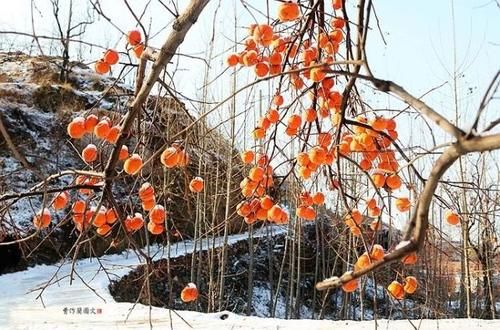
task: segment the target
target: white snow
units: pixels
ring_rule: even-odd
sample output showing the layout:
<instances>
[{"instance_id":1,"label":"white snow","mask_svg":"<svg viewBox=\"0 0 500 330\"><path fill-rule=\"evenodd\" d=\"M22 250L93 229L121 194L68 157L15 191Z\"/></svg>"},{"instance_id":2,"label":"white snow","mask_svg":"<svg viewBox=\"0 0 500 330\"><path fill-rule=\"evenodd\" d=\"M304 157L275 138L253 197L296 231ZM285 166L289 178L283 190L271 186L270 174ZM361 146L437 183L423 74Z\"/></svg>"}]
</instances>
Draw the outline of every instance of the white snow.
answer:
<instances>
[{"instance_id":1,"label":"white snow","mask_svg":"<svg viewBox=\"0 0 500 330\"><path fill-rule=\"evenodd\" d=\"M117 329L121 328L144 329L149 327L149 318L150 312L153 326L158 329L170 328L172 323L173 329L260 329L375 329L374 321L368 321L289 320L241 316L228 312L222 312L209 314L185 311L171 311L167 309L137 305L127 319L127 315L134 305L130 303L115 303L108 289L110 279L117 279L126 274L142 262L131 250L124 253L106 256L96 260L80 260L75 265L75 276L71 286L69 278L71 267L71 262L65 263L56 275L57 265L40 265L24 271L0 276L0 329L93 329L100 328ZM500 321L453 319L449 320L398 321L378 320L378 326L382 329L395 329L399 330L414 329L411 322L421 329L457 330L462 329L500 329ZM171 245L170 256L174 257L189 253L193 250L193 242L185 241ZM166 248L162 246L155 246L150 249L155 261L167 256ZM229 239L230 244L247 238L248 234L232 235ZM97 310L101 309L101 314L84 314L85 308ZM52 283L39 298L40 290L48 282ZM265 236L266 230L257 230L253 236ZM271 227L275 233L284 232L283 228ZM202 247L206 248L212 243L204 239ZM220 246L223 240L217 237L215 246ZM78 308L82 308L82 314L77 314ZM86 284L93 288L94 292L88 288ZM258 297L262 292L254 292ZM68 309L65 315L64 308Z\"/></svg>"}]
</instances>

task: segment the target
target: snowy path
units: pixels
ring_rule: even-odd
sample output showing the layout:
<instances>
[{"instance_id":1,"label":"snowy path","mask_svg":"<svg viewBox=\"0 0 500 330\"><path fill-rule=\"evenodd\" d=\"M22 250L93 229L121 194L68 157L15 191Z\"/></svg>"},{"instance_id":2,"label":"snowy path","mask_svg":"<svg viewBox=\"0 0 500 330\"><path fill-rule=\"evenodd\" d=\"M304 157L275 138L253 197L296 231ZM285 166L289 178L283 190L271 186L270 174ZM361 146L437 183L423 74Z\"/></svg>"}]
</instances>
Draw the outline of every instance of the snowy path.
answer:
<instances>
[{"instance_id":1,"label":"snowy path","mask_svg":"<svg viewBox=\"0 0 500 330\"><path fill-rule=\"evenodd\" d=\"M115 303L108 290L109 278L102 270L98 261L94 259L78 261L75 268L79 276L97 292L93 292L76 276L71 286L69 281L70 264L66 264L61 268L55 281L60 280L55 284L50 286L43 292L43 306L41 300L36 298L39 293L36 289L42 287L56 272L57 266L40 265L25 271L0 276L0 329L93 329L97 328L118 329L126 328L145 329L149 327L149 306L137 305L125 322L126 317L133 304L127 303ZM375 329L374 322L292 320L270 319L241 316L227 312L208 314L184 311L178 313L195 329L306 329ZM468 329L500 329L500 321L457 320L424 320L420 329ZM136 254L122 254L105 256L99 260L110 274L112 279L116 279L126 274L139 263ZM168 329L172 323L174 329L191 329L178 315L165 309L152 307L151 312L153 326L157 329ZM414 329L408 321L379 321L379 329L395 329L399 330ZM181 242L171 246L170 252L171 258L193 251L193 242ZM160 247L152 248L152 254L156 253L154 259L161 259L167 255L166 250ZM230 244L247 238L246 234L230 236ZM255 236L264 235L264 232L256 232ZM418 327L419 321L412 322ZM280 229L274 228L275 234ZM78 308L82 309L78 315ZM216 246L222 241L218 240Z\"/></svg>"}]
</instances>

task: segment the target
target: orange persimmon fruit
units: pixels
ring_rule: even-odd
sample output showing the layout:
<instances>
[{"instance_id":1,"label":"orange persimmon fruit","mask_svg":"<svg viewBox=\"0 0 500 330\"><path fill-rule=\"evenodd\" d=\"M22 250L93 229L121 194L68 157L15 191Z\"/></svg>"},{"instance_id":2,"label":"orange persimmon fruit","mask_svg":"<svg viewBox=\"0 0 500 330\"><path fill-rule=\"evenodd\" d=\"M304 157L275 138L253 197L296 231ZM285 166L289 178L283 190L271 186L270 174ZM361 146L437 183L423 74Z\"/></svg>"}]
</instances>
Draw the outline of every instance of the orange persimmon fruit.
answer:
<instances>
[{"instance_id":1,"label":"orange persimmon fruit","mask_svg":"<svg viewBox=\"0 0 500 330\"><path fill-rule=\"evenodd\" d=\"M130 175L134 175L136 174L142 169L143 163L142 159L139 154L132 154L124 163L123 168L125 172L126 173Z\"/></svg>"},{"instance_id":2,"label":"orange persimmon fruit","mask_svg":"<svg viewBox=\"0 0 500 330\"><path fill-rule=\"evenodd\" d=\"M325 201L325 197L323 193L321 192L317 192L312 196L313 199L313 203L316 205L323 205Z\"/></svg>"},{"instance_id":3,"label":"orange persimmon fruit","mask_svg":"<svg viewBox=\"0 0 500 330\"><path fill-rule=\"evenodd\" d=\"M119 60L119 56L118 52L112 49L108 49L105 53L103 57L103 59L107 64L111 65L115 65Z\"/></svg>"},{"instance_id":4,"label":"orange persimmon fruit","mask_svg":"<svg viewBox=\"0 0 500 330\"><path fill-rule=\"evenodd\" d=\"M371 265L372 262L370 258L366 252L365 252L358 258L354 266L355 268L355 270L360 270L366 268Z\"/></svg>"},{"instance_id":5,"label":"orange persimmon fruit","mask_svg":"<svg viewBox=\"0 0 500 330\"><path fill-rule=\"evenodd\" d=\"M365 158L364 158L360 161L359 166L363 171L367 171L371 169L372 167L372 162L369 160Z\"/></svg>"},{"instance_id":6,"label":"orange persimmon fruit","mask_svg":"<svg viewBox=\"0 0 500 330\"><path fill-rule=\"evenodd\" d=\"M72 212L76 214L82 214L85 212L86 208L86 204L85 202L81 200L78 200L74 202L72 206Z\"/></svg>"},{"instance_id":7,"label":"orange persimmon fruit","mask_svg":"<svg viewBox=\"0 0 500 330\"><path fill-rule=\"evenodd\" d=\"M355 291L358 287L358 283L357 279L354 279L347 282L342 285L342 290L345 292L349 293Z\"/></svg>"},{"instance_id":8,"label":"orange persimmon fruit","mask_svg":"<svg viewBox=\"0 0 500 330\"><path fill-rule=\"evenodd\" d=\"M147 200L145 200L141 201L142 208L146 211L153 209L156 204L156 200L154 197L153 199Z\"/></svg>"},{"instance_id":9,"label":"orange persimmon fruit","mask_svg":"<svg viewBox=\"0 0 500 330\"><path fill-rule=\"evenodd\" d=\"M405 278L404 291L409 294L413 294L416 290L418 286L418 283L416 277L412 276L408 276Z\"/></svg>"},{"instance_id":10,"label":"orange persimmon fruit","mask_svg":"<svg viewBox=\"0 0 500 330\"><path fill-rule=\"evenodd\" d=\"M48 227L50 225L51 219L51 213L49 209L48 208L44 208L44 209L36 213L33 219L33 223L36 229L43 229Z\"/></svg>"},{"instance_id":11,"label":"orange persimmon fruit","mask_svg":"<svg viewBox=\"0 0 500 330\"><path fill-rule=\"evenodd\" d=\"M85 122L84 124L86 133L88 133L92 134L94 130L95 127L99 121L98 117L92 113L85 118Z\"/></svg>"},{"instance_id":12,"label":"orange persimmon fruit","mask_svg":"<svg viewBox=\"0 0 500 330\"><path fill-rule=\"evenodd\" d=\"M316 120L317 116L317 111L312 108L308 108L302 113L302 117L303 121L310 123L314 122Z\"/></svg>"},{"instance_id":13,"label":"orange persimmon fruit","mask_svg":"<svg viewBox=\"0 0 500 330\"><path fill-rule=\"evenodd\" d=\"M284 104L284 97L282 95L278 94L276 94L273 98L273 102L276 106L280 106Z\"/></svg>"},{"instance_id":14,"label":"orange persimmon fruit","mask_svg":"<svg viewBox=\"0 0 500 330\"><path fill-rule=\"evenodd\" d=\"M279 120L279 112L275 109L269 109L266 114L266 118L268 119L271 124L274 124L278 122Z\"/></svg>"},{"instance_id":15,"label":"orange persimmon fruit","mask_svg":"<svg viewBox=\"0 0 500 330\"><path fill-rule=\"evenodd\" d=\"M416 252L411 252L411 253L403 257L401 261L402 261L403 264L408 265L412 265L416 263L418 258Z\"/></svg>"},{"instance_id":16,"label":"orange persimmon fruit","mask_svg":"<svg viewBox=\"0 0 500 330\"><path fill-rule=\"evenodd\" d=\"M256 75L261 78L266 76L269 72L269 65L264 62L260 62L256 64L254 70Z\"/></svg>"},{"instance_id":17,"label":"orange persimmon fruit","mask_svg":"<svg viewBox=\"0 0 500 330\"><path fill-rule=\"evenodd\" d=\"M110 66L109 64L102 59L101 59L97 61L96 60L95 67L94 66L96 73L101 74L105 74L109 72L111 67Z\"/></svg>"},{"instance_id":18,"label":"orange persimmon fruit","mask_svg":"<svg viewBox=\"0 0 500 330\"><path fill-rule=\"evenodd\" d=\"M360 211L356 209L352 209L350 215L350 216L355 223L359 225L360 224L362 223L363 219L363 217Z\"/></svg>"},{"instance_id":19,"label":"orange persimmon fruit","mask_svg":"<svg viewBox=\"0 0 500 330\"><path fill-rule=\"evenodd\" d=\"M135 214L132 218L131 216L127 217L125 221L124 220L125 227L128 232L136 231L142 228L144 224L143 216L139 213L135 213Z\"/></svg>"},{"instance_id":20,"label":"orange persimmon fruit","mask_svg":"<svg viewBox=\"0 0 500 330\"><path fill-rule=\"evenodd\" d=\"M118 126L112 126L109 130L109 131L106 137L105 138L106 141L111 144L115 144L118 140L120 133L120 127Z\"/></svg>"},{"instance_id":21,"label":"orange persimmon fruit","mask_svg":"<svg viewBox=\"0 0 500 330\"><path fill-rule=\"evenodd\" d=\"M371 209L377 207L377 203L375 199L373 198L372 198L368 200L367 199L366 204L367 208Z\"/></svg>"},{"instance_id":22,"label":"orange persimmon fruit","mask_svg":"<svg viewBox=\"0 0 500 330\"><path fill-rule=\"evenodd\" d=\"M266 24L259 24L254 28L253 33L253 38L256 43L265 47L269 46L271 43L273 39L274 34L273 29L270 25Z\"/></svg>"},{"instance_id":23,"label":"orange persimmon fruit","mask_svg":"<svg viewBox=\"0 0 500 330\"><path fill-rule=\"evenodd\" d=\"M265 172L265 170L261 167L252 167L254 168L250 169L248 177L253 181L255 181L257 182L262 180L264 176Z\"/></svg>"},{"instance_id":24,"label":"orange persimmon fruit","mask_svg":"<svg viewBox=\"0 0 500 330\"><path fill-rule=\"evenodd\" d=\"M373 173L371 177L376 188L382 188L385 184L386 179L384 175L381 173Z\"/></svg>"},{"instance_id":25,"label":"orange persimmon fruit","mask_svg":"<svg viewBox=\"0 0 500 330\"><path fill-rule=\"evenodd\" d=\"M181 292L181 300L186 303L191 302L197 300L197 299L199 295L198 290L195 284L193 283L188 283L183 289Z\"/></svg>"},{"instance_id":26,"label":"orange persimmon fruit","mask_svg":"<svg viewBox=\"0 0 500 330\"><path fill-rule=\"evenodd\" d=\"M95 161L97 158L98 151L96 146L93 144L89 144L82 150L82 154L81 155L83 160L88 164L89 164Z\"/></svg>"},{"instance_id":27,"label":"orange persimmon fruit","mask_svg":"<svg viewBox=\"0 0 500 330\"><path fill-rule=\"evenodd\" d=\"M296 209L296 213L297 217L302 218L306 220L312 221L313 220L316 218L316 212L313 207L309 206L301 206Z\"/></svg>"},{"instance_id":28,"label":"orange persimmon fruit","mask_svg":"<svg viewBox=\"0 0 500 330\"><path fill-rule=\"evenodd\" d=\"M316 146L311 149L308 153L311 163L318 165L321 165L325 163L326 157L326 152L324 148L320 146Z\"/></svg>"},{"instance_id":29,"label":"orange persimmon fruit","mask_svg":"<svg viewBox=\"0 0 500 330\"><path fill-rule=\"evenodd\" d=\"M236 207L237 214L243 217L244 217L250 214L251 210L250 203L249 203L246 201L241 201Z\"/></svg>"},{"instance_id":30,"label":"orange persimmon fruit","mask_svg":"<svg viewBox=\"0 0 500 330\"><path fill-rule=\"evenodd\" d=\"M387 288L388 291L395 299L400 300L404 298L404 296L405 292L402 284L396 281L392 281Z\"/></svg>"},{"instance_id":31,"label":"orange persimmon fruit","mask_svg":"<svg viewBox=\"0 0 500 330\"><path fill-rule=\"evenodd\" d=\"M91 207L89 211L85 213L85 217L88 223L89 222L93 220L92 224L96 227L99 227L106 223L106 209L102 208L100 208L98 212L96 207Z\"/></svg>"},{"instance_id":32,"label":"orange persimmon fruit","mask_svg":"<svg viewBox=\"0 0 500 330\"><path fill-rule=\"evenodd\" d=\"M163 225L167 216L167 213L162 205L155 205L149 212L149 220L159 225Z\"/></svg>"},{"instance_id":33,"label":"orange persimmon fruit","mask_svg":"<svg viewBox=\"0 0 500 330\"><path fill-rule=\"evenodd\" d=\"M141 200L142 201L146 201L151 200L155 198L155 192L153 186L148 182L146 182L142 184L139 190L138 195Z\"/></svg>"},{"instance_id":34,"label":"orange persimmon fruit","mask_svg":"<svg viewBox=\"0 0 500 330\"><path fill-rule=\"evenodd\" d=\"M199 192L203 191L204 187L204 182L203 178L199 177L195 177L190 181L189 188L191 192L199 193Z\"/></svg>"},{"instance_id":35,"label":"orange persimmon fruit","mask_svg":"<svg viewBox=\"0 0 500 330\"><path fill-rule=\"evenodd\" d=\"M156 223L152 221L149 221L147 225L147 228L149 232L153 235L159 235L164 232L164 226L161 224Z\"/></svg>"},{"instance_id":36,"label":"orange persimmon fruit","mask_svg":"<svg viewBox=\"0 0 500 330\"><path fill-rule=\"evenodd\" d=\"M292 21L297 19L300 15L299 5L295 2L282 2L278 7L278 19L282 22Z\"/></svg>"},{"instance_id":37,"label":"orange persimmon fruit","mask_svg":"<svg viewBox=\"0 0 500 330\"><path fill-rule=\"evenodd\" d=\"M106 221L108 224L112 224L115 223L118 217L116 212L115 209L111 208L106 211Z\"/></svg>"},{"instance_id":38,"label":"orange persimmon fruit","mask_svg":"<svg viewBox=\"0 0 500 330\"><path fill-rule=\"evenodd\" d=\"M94 134L100 139L101 139L105 140L108 135L111 128L110 123L108 120L102 119L104 120L99 121L95 127L94 128Z\"/></svg>"},{"instance_id":39,"label":"orange persimmon fruit","mask_svg":"<svg viewBox=\"0 0 500 330\"><path fill-rule=\"evenodd\" d=\"M341 18L337 17L336 17L332 19L330 23L331 27L335 29L341 29L345 27L345 20Z\"/></svg>"},{"instance_id":40,"label":"orange persimmon fruit","mask_svg":"<svg viewBox=\"0 0 500 330\"><path fill-rule=\"evenodd\" d=\"M230 54L226 59L226 63L229 67L233 67L237 65L239 62L239 58L238 54L232 53L234 54Z\"/></svg>"},{"instance_id":41,"label":"orange persimmon fruit","mask_svg":"<svg viewBox=\"0 0 500 330\"><path fill-rule=\"evenodd\" d=\"M383 259L385 255L384 248L379 244L374 244L371 251L370 255L372 259L376 261L381 260Z\"/></svg>"},{"instance_id":42,"label":"orange persimmon fruit","mask_svg":"<svg viewBox=\"0 0 500 330\"><path fill-rule=\"evenodd\" d=\"M177 165L180 167L186 167L190 162L190 157L186 150L182 150L178 152L178 161Z\"/></svg>"},{"instance_id":43,"label":"orange persimmon fruit","mask_svg":"<svg viewBox=\"0 0 500 330\"><path fill-rule=\"evenodd\" d=\"M460 219L459 215L455 211L449 210L448 209L445 213L445 218L447 222L451 225L456 225L460 223Z\"/></svg>"},{"instance_id":44,"label":"orange persimmon fruit","mask_svg":"<svg viewBox=\"0 0 500 330\"><path fill-rule=\"evenodd\" d=\"M302 122L301 116L297 115L298 114L294 114L290 116L287 121L287 124L289 128L294 129L298 128L301 126Z\"/></svg>"},{"instance_id":45,"label":"orange persimmon fruit","mask_svg":"<svg viewBox=\"0 0 500 330\"><path fill-rule=\"evenodd\" d=\"M279 205L276 204L270 208L267 213L267 216L270 221L274 221L275 222L280 220L281 219L283 210L282 209Z\"/></svg>"},{"instance_id":46,"label":"orange persimmon fruit","mask_svg":"<svg viewBox=\"0 0 500 330\"><path fill-rule=\"evenodd\" d=\"M386 178L385 183L389 188L393 190L401 188L402 182L400 178L397 174L391 174Z\"/></svg>"},{"instance_id":47,"label":"orange persimmon fruit","mask_svg":"<svg viewBox=\"0 0 500 330\"><path fill-rule=\"evenodd\" d=\"M129 153L128 148L126 145L122 145L122 146L119 153L119 160L124 160L128 158L129 157Z\"/></svg>"},{"instance_id":48,"label":"orange persimmon fruit","mask_svg":"<svg viewBox=\"0 0 500 330\"><path fill-rule=\"evenodd\" d=\"M411 206L411 203L409 199L405 197L400 197L396 199L395 204L397 209L401 212L405 212L409 210Z\"/></svg>"},{"instance_id":49,"label":"orange persimmon fruit","mask_svg":"<svg viewBox=\"0 0 500 330\"><path fill-rule=\"evenodd\" d=\"M323 69L323 67L315 67L310 70L310 79L314 82L320 82L325 78L326 74Z\"/></svg>"},{"instance_id":50,"label":"orange persimmon fruit","mask_svg":"<svg viewBox=\"0 0 500 330\"><path fill-rule=\"evenodd\" d=\"M253 162L255 158L255 154L254 152L250 150L245 150L247 151L243 151L240 156L241 156L241 159L244 164L249 164Z\"/></svg>"},{"instance_id":51,"label":"orange persimmon fruit","mask_svg":"<svg viewBox=\"0 0 500 330\"><path fill-rule=\"evenodd\" d=\"M381 214L381 209L377 206L373 207L375 208L369 208L368 211L368 215L371 217L379 217Z\"/></svg>"},{"instance_id":52,"label":"orange persimmon fruit","mask_svg":"<svg viewBox=\"0 0 500 330\"><path fill-rule=\"evenodd\" d=\"M111 231L111 226L107 224L104 224L100 226L96 229L97 234L104 237L108 235Z\"/></svg>"},{"instance_id":53,"label":"orange persimmon fruit","mask_svg":"<svg viewBox=\"0 0 500 330\"><path fill-rule=\"evenodd\" d=\"M260 198L260 205L262 209L266 210L266 212L274 206L274 203L271 197L267 195L266 195Z\"/></svg>"},{"instance_id":54,"label":"orange persimmon fruit","mask_svg":"<svg viewBox=\"0 0 500 330\"><path fill-rule=\"evenodd\" d=\"M179 162L179 153L177 148L173 147L167 147L162 153L160 157L161 162L164 166L168 168L172 168L176 166Z\"/></svg>"},{"instance_id":55,"label":"orange persimmon fruit","mask_svg":"<svg viewBox=\"0 0 500 330\"><path fill-rule=\"evenodd\" d=\"M56 210L62 209L65 208L69 201L70 197L69 193L67 191L63 191L57 194L56 194L52 201L51 206Z\"/></svg>"},{"instance_id":56,"label":"orange persimmon fruit","mask_svg":"<svg viewBox=\"0 0 500 330\"><path fill-rule=\"evenodd\" d=\"M85 123L85 118L78 116L80 117L76 117L68 124L67 128L67 132L70 137L75 139L79 139L83 137L84 136L86 132Z\"/></svg>"},{"instance_id":57,"label":"orange persimmon fruit","mask_svg":"<svg viewBox=\"0 0 500 330\"><path fill-rule=\"evenodd\" d=\"M128 43L132 46L138 45L142 40L142 36L140 31L136 29L132 30L127 33L127 39Z\"/></svg>"}]
</instances>

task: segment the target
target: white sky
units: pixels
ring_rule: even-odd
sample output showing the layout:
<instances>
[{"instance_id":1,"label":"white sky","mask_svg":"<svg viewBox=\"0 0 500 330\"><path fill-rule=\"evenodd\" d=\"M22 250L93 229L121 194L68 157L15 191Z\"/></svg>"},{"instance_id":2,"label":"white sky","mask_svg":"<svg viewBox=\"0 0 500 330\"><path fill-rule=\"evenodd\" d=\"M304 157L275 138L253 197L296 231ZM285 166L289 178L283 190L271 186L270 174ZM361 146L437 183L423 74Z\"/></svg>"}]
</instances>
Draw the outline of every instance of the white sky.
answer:
<instances>
[{"instance_id":1,"label":"white sky","mask_svg":"<svg viewBox=\"0 0 500 330\"><path fill-rule=\"evenodd\" d=\"M369 40L369 57L371 65L375 72L382 77L392 79L418 94L449 79L447 72L452 69L453 45L452 41L451 0L424 0L418 1L380 0L373 2L388 46L383 45L374 24ZM455 11L457 56L459 66L467 69L463 84L473 87L482 87L500 65L500 9L493 0L454 0ZM31 32L30 0L1 0L0 29ZM246 33L242 27L252 22L252 18L245 11L239 0L223 0L216 22L217 39L233 38L233 12L236 5L240 33ZM194 53L204 51L211 35L212 16L220 1L212 0L199 21L188 35L182 49L186 53ZM85 36L85 40L120 49L123 44L120 39L120 33L107 22L102 19L91 26ZM121 30L126 31L135 25L135 21L123 4L123 0L101 0L104 11ZM49 0L34 0L38 11L35 15L36 31L42 34L50 35L56 33ZM143 24L151 27L151 31L155 32L170 24L171 16L156 0L152 0L149 8L143 18ZM136 12L141 12L146 0L129 0ZM74 0L77 15L82 13L82 8L87 4L87 0ZM253 5L264 10L265 0L246 0ZM161 45L165 31L152 40L153 45ZM97 53L85 53L89 60L93 60ZM217 45L230 46L232 41L228 39L225 45L219 40ZM67 6L70 0L60 0L63 7ZM192 71L190 76L203 76ZM254 12L257 19L263 19L258 13ZM180 0L179 4L186 4L188 0ZM217 47L216 53L220 53L223 47ZM63 18L66 12L64 8L61 11ZM275 7L275 1L270 1L271 5ZM271 13L275 12L271 6Z\"/></svg>"}]
</instances>

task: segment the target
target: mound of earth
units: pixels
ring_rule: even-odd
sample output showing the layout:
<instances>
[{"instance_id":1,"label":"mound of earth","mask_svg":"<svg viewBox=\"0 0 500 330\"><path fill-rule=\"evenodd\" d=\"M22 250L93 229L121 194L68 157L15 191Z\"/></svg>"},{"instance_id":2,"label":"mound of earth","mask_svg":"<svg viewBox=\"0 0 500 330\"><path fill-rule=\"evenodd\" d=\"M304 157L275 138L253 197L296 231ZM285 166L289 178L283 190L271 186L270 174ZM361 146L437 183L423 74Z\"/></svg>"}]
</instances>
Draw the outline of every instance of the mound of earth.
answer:
<instances>
[{"instance_id":1,"label":"mound of earth","mask_svg":"<svg viewBox=\"0 0 500 330\"><path fill-rule=\"evenodd\" d=\"M147 266L140 266L117 281L112 281L109 287L111 294L117 302L139 303L179 310L194 310L204 312L227 310L240 314L264 317L291 318L301 319L310 318L343 319L346 315L342 305L342 290L324 293L316 291L314 286L318 279L314 274L323 274L325 270L320 260L325 251L317 244L316 225L303 226L300 242L300 274L297 274L297 268L291 270L292 250L296 248L296 237L289 236L286 232L272 236L265 236L241 241L227 247L227 267L224 284L224 295L222 299L218 298L220 276L218 262L222 248L196 252L193 260L193 254L155 261L148 270L151 275L146 282ZM412 299L405 299L404 305L398 303L394 304L380 284L375 291L372 280L368 279L364 284L365 288L362 307L359 293L353 293L348 308L354 309L355 319L361 319L361 313L365 319L372 319L375 307L379 318L419 318L425 310ZM179 294L185 285L190 282L195 282L201 294L196 302L187 304L181 301ZM377 275L381 284L385 283L392 272L388 271ZM332 252L326 263L328 265L335 258ZM423 297L416 297L417 301ZM337 269L338 274L342 269ZM301 297L295 299L289 297Z\"/></svg>"},{"instance_id":2,"label":"mound of earth","mask_svg":"<svg viewBox=\"0 0 500 330\"><path fill-rule=\"evenodd\" d=\"M93 113L99 116L107 116L117 122L122 118L133 95L133 87L112 77L99 75L83 63L71 62L64 81L60 81L62 59L57 57L31 56L21 53L0 53L0 161L0 254L8 257L0 259L0 273L20 270L37 263L53 263L67 256L78 234L70 221L69 208L61 212L53 213L51 226L35 236L32 219L43 203L43 196L39 195L18 198L17 195L28 191L38 184L43 188L43 180L52 175L70 172L51 181L45 188L55 188L71 184L75 179L74 170L90 169L80 157L79 151L90 142L90 137L79 140L72 140L67 136L66 127L69 121L76 116ZM242 226L241 221L233 215L225 220L225 202L223 198L212 198L215 194L214 189L227 186L227 160L232 154L234 171L231 180L230 206L232 211L237 201L237 187L242 178L238 153L223 136L200 121L179 138L187 141L192 160L188 168L169 172L168 181L163 180L163 170L157 158L145 170L145 174L161 193L157 197L158 202L166 205L171 221L169 231L177 235L162 235L153 240L160 244L194 236L196 197L185 189L187 180L200 172L200 168L210 174L205 178L208 197L203 201L203 207L211 211L205 215L214 219L214 235L224 230L222 223L227 220L230 233L240 232ZM129 142L130 147L135 145L140 135L145 158L165 144L170 136L192 124L197 116L188 111L182 103L169 97L151 96L148 101L141 127L136 128ZM89 244L81 245L77 257L115 253L129 247L128 240L117 234L108 239L95 235L90 237ZM116 200L130 205L128 212L142 211L136 193L141 183L129 177L121 177L115 182L113 194ZM138 246L146 245L145 234L141 232L134 235ZM4 245L9 242L30 237L19 244ZM107 154L112 149L109 145L103 152ZM78 192L72 192L75 199Z\"/></svg>"}]
</instances>

